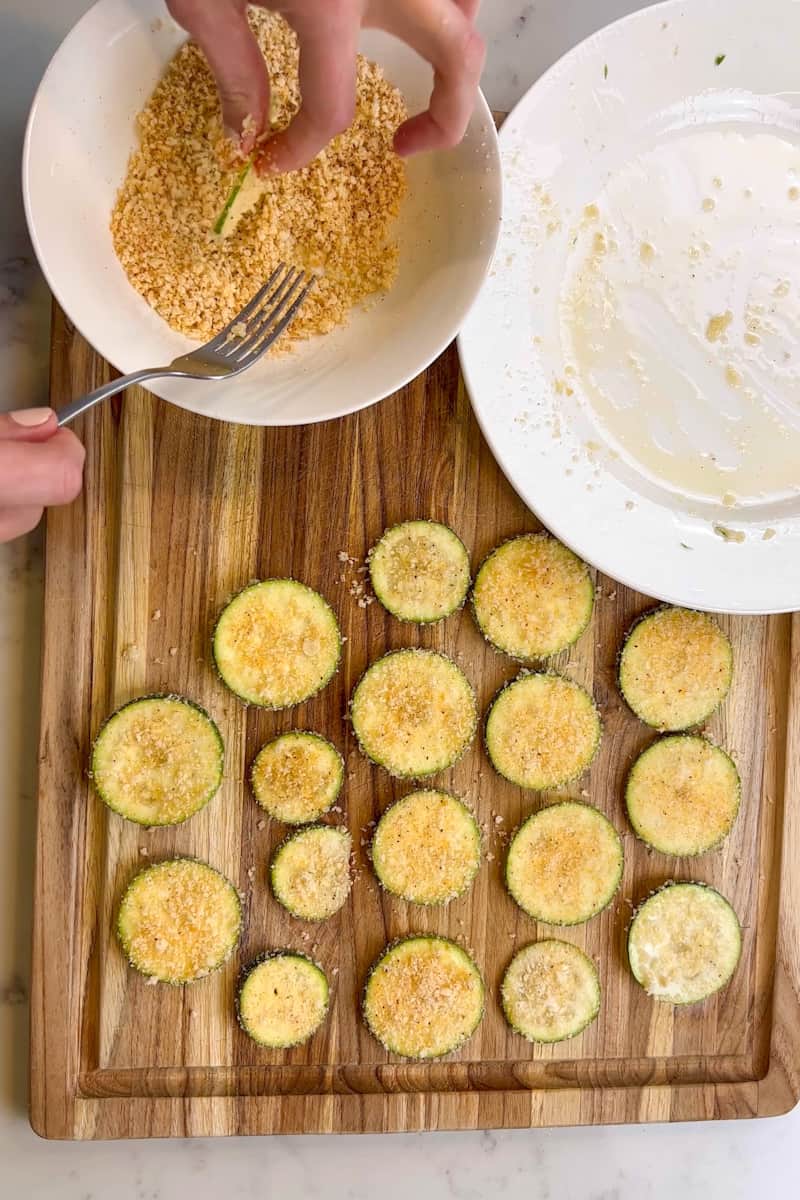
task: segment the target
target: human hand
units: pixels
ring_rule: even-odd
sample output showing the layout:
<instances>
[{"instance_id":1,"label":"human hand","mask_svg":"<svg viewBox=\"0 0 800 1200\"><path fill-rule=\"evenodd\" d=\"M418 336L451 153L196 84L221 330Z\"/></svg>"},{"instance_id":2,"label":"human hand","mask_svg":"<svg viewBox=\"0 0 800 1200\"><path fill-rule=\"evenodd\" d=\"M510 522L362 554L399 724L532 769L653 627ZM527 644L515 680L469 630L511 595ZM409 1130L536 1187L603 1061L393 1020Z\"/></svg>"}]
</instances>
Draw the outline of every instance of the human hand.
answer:
<instances>
[{"instance_id":1,"label":"human hand","mask_svg":"<svg viewBox=\"0 0 800 1200\"><path fill-rule=\"evenodd\" d=\"M308 164L336 134L349 127L355 112L355 60L360 27L381 28L407 43L432 65L435 79L428 109L406 121L395 134L395 150L402 156L452 146L460 142L472 113L485 55L484 44L473 23L480 0L276 0L260 5L282 14L297 33L300 46L301 106L290 126L265 142L257 163L259 169L285 173ZM204 52L218 83L225 126L238 137L248 114L255 120L255 130L242 139L242 151L248 155L255 146L255 137L267 127L270 91L268 72L246 19L247 0L166 0L173 18L189 32Z\"/></svg>"},{"instance_id":2,"label":"human hand","mask_svg":"<svg viewBox=\"0 0 800 1200\"><path fill-rule=\"evenodd\" d=\"M46 506L70 503L81 490L85 452L83 446L71 431L58 428L53 409L34 408L0 414L0 544L31 531L38 523Z\"/></svg>"}]
</instances>

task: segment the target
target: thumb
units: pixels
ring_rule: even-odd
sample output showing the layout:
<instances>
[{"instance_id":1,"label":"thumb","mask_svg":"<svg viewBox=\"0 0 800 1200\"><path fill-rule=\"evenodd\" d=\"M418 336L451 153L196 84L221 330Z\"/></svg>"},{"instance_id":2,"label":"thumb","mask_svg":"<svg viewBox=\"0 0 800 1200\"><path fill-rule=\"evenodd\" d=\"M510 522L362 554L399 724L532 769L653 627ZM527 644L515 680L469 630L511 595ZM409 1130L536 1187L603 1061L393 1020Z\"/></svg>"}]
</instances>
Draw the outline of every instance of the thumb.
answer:
<instances>
[{"instance_id":1,"label":"thumb","mask_svg":"<svg viewBox=\"0 0 800 1200\"><path fill-rule=\"evenodd\" d=\"M224 125L231 136L238 138L242 135L245 119L250 115L256 125L252 134L244 139L242 149L246 154L252 150L255 136L265 128L269 109L270 92L268 75L263 57L246 17L246 5L238 0L168 0L168 7L174 19L188 31L205 55L216 81L220 97Z\"/></svg>"},{"instance_id":2,"label":"thumb","mask_svg":"<svg viewBox=\"0 0 800 1200\"><path fill-rule=\"evenodd\" d=\"M0 441L41 442L48 440L57 432L58 427L55 412L50 408L28 408L20 410L0 413Z\"/></svg>"}]
</instances>

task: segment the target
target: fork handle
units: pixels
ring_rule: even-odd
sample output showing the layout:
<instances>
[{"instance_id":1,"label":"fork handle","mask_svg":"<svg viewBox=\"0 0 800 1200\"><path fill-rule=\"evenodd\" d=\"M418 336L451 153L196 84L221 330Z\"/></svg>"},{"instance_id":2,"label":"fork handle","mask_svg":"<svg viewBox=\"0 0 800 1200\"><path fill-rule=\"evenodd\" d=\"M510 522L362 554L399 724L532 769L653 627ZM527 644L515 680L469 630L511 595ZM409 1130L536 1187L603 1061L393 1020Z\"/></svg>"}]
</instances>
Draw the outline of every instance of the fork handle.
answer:
<instances>
[{"instance_id":1,"label":"fork handle","mask_svg":"<svg viewBox=\"0 0 800 1200\"><path fill-rule=\"evenodd\" d=\"M145 380L165 376L169 372L162 368L141 370L119 377L76 399L59 409L57 413L57 419L59 427L65 425L98 403L124 390L130 386L141 383Z\"/></svg>"}]
</instances>

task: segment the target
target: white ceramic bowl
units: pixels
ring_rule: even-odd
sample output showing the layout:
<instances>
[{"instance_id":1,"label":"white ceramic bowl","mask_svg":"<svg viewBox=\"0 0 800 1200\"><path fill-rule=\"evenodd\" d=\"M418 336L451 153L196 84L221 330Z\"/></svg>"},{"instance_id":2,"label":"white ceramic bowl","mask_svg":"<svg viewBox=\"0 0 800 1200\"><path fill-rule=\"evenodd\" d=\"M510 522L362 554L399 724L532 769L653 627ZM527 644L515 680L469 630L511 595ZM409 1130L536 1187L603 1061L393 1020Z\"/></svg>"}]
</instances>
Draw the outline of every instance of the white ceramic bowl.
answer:
<instances>
[{"instance_id":1,"label":"white ceramic bowl","mask_svg":"<svg viewBox=\"0 0 800 1200\"><path fill-rule=\"evenodd\" d=\"M23 191L30 234L40 265L56 298L80 332L121 372L166 363L193 344L167 327L130 285L114 254L109 228L109 216L135 140L134 119L185 35L169 18L161 0L99 0L73 29L52 59L34 100L26 134L23 163ZM396 229L400 250L399 276L390 293L366 311L354 312L347 327L308 342L282 359L263 361L235 380L223 382L169 381L149 385L156 394L190 410L229 421L262 425L302 424L337 417L361 409L397 390L424 369L454 337L481 285L494 251L501 212L501 183L495 128L482 95L463 143L454 151L423 156L409 162L409 193ZM361 52L382 65L389 79L403 91L412 112L426 107L431 83L430 68L402 43L376 31L366 31L361 39Z\"/></svg>"}]
</instances>

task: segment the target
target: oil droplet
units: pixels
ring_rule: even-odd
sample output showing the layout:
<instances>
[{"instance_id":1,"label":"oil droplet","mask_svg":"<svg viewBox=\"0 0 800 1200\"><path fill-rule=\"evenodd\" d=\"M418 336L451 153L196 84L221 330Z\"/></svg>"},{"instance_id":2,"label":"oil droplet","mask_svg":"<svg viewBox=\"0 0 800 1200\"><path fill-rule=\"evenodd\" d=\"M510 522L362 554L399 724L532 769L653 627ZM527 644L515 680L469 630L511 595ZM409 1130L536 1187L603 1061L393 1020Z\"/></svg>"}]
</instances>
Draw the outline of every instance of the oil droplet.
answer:
<instances>
[{"instance_id":1,"label":"oil droplet","mask_svg":"<svg viewBox=\"0 0 800 1200\"><path fill-rule=\"evenodd\" d=\"M722 504L726 507L731 508L736 505L736 498L734 494L727 491L722 497Z\"/></svg>"},{"instance_id":2,"label":"oil droplet","mask_svg":"<svg viewBox=\"0 0 800 1200\"><path fill-rule=\"evenodd\" d=\"M714 211L716 204L713 198L709 197L705 197L702 202L702 207L703 211L708 212Z\"/></svg>"},{"instance_id":3,"label":"oil droplet","mask_svg":"<svg viewBox=\"0 0 800 1200\"><path fill-rule=\"evenodd\" d=\"M707 340L712 343L719 341L724 337L733 320L733 313L728 309L724 314L715 315L710 318L707 325L705 335Z\"/></svg>"},{"instance_id":4,"label":"oil droplet","mask_svg":"<svg viewBox=\"0 0 800 1200\"><path fill-rule=\"evenodd\" d=\"M701 256L701 251L699 247L693 245L689 247L688 255L690 259L695 260L699 260Z\"/></svg>"},{"instance_id":5,"label":"oil droplet","mask_svg":"<svg viewBox=\"0 0 800 1200\"><path fill-rule=\"evenodd\" d=\"M748 199L752 198L753 194L752 188L748 187L744 189L744 198Z\"/></svg>"},{"instance_id":6,"label":"oil droplet","mask_svg":"<svg viewBox=\"0 0 800 1200\"><path fill-rule=\"evenodd\" d=\"M600 214L598 206L592 203L586 206L584 210L584 216L589 220L595 220L599 218Z\"/></svg>"},{"instance_id":7,"label":"oil droplet","mask_svg":"<svg viewBox=\"0 0 800 1200\"><path fill-rule=\"evenodd\" d=\"M773 295L778 298L785 297L789 294L791 287L789 280L780 280L773 290Z\"/></svg>"},{"instance_id":8,"label":"oil droplet","mask_svg":"<svg viewBox=\"0 0 800 1200\"><path fill-rule=\"evenodd\" d=\"M772 540L776 535L777 531L773 528L767 528L764 532L762 536L762 540L767 541Z\"/></svg>"},{"instance_id":9,"label":"oil droplet","mask_svg":"<svg viewBox=\"0 0 800 1200\"><path fill-rule=\"evenodd\" d=\"M735 389L740 388L743 382L743 378L740 372L732 365L727 365L725 372L725 376L726 382L730 387Z\"/></svg>"},{"instance_id":10,"label":"oil droplet","mask_svg":"<svg viewBox=\"0 0 800 1200\"><path fill-rule=\"evenodd\" d=\"M650 243L645 241L640 244L640 258L643 263L648 264L652 263L655 256L655 247Z\"/></svg>"},{"instance_id":11,"label":"oil droplet","mask_svg":"<svg viewBox=\"0 0 800 1200\"><path fill-rule=\"evenodd\" d=\"M761 344L761 338L758 333L748 329L744 336L744 339L747 344L751 346L757 346Z\"/></svg>"},{"instance_id":12,"label":"oil droplet","mask_svg":"<svg viewBox=\"0 0 800 1200\"><path fill-rule=\"evenodd\" d=\"M595 234L593 245L594 254L599 255L604 255L607 253L608 247L606 239L602 231Z\"/></svg>"},{"instance_id":13,"label":"oil droplet","mask_svg":"<svg viewBox=\"0 0 800 1200\"><path fill-rule=\"evenodd\" d=\"M723 186L723 180L719 176L715 176L712 181L714 188L721 190Z\"/></svg>"},{"instance_id":14,"label":"oil droplet","mask_svg":"<svg viewBox=\"0 0 800 1200\"><path fill-rule=\"evenodd\" d=\"M793 186L788 189L788 196L789 200L794 202L800 199L800 188Z\"/></svg>"}]
</instances>

